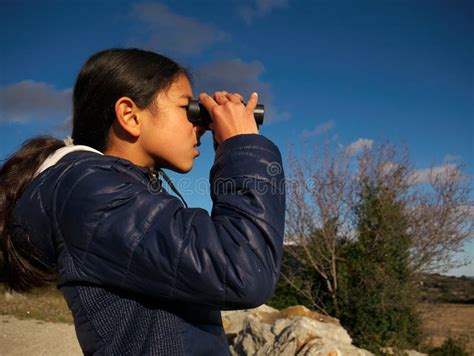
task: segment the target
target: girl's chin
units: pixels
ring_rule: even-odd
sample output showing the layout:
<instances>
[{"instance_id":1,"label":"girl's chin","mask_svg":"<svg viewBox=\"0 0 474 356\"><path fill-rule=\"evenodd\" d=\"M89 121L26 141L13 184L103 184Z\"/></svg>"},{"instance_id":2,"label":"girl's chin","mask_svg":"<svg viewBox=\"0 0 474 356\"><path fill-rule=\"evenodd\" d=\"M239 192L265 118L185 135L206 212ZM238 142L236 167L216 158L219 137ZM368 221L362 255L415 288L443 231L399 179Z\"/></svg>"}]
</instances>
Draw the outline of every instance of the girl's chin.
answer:
<instances>
[{"instance_id":1,"label":"girl's chin","mask_svg":"<svg viewBox=\"0 0 474 356\"><path fill-rule=\"evenodd\" d=\"M178 167L176 167L170 168L174 171L178 173L188 173L192 169L194 161L194 158L190 163L186 165L182 165Z\"/></svg>"}]
</instances>

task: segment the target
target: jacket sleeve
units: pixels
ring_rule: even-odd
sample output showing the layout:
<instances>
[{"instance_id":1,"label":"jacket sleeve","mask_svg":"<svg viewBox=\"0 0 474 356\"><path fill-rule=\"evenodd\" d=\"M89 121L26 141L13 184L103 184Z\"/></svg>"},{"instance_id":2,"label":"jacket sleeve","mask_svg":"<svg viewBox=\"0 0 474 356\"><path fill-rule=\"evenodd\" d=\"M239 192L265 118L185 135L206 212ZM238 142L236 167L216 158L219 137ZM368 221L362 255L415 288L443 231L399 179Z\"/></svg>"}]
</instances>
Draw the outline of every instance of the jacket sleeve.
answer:
<instances>
[{"instance_id":1,"label":"jacket sleeve","mask_svg":"<svg viewBox=\"0 0 474 356\"><path fill-rule=\"evenodd\" d=\"M197 208L184 208L179 200L165 192L154 194L147 187L109 169L91 169L82 173L81 179L69 188L56 213L58 224L64 240L63 250L67 250L78 279L111 287L119 288L150 296L195 303L217 309L237 309L254 307L263 303L272 295L279 276L284 231L285 199L284 179L280 151L271 141L260 135L240 135L228 139L219 146L210 176L213 207L210 217L206 210ZM69 267L59 265L59 274Z\"/></svg>"}]
</instances>

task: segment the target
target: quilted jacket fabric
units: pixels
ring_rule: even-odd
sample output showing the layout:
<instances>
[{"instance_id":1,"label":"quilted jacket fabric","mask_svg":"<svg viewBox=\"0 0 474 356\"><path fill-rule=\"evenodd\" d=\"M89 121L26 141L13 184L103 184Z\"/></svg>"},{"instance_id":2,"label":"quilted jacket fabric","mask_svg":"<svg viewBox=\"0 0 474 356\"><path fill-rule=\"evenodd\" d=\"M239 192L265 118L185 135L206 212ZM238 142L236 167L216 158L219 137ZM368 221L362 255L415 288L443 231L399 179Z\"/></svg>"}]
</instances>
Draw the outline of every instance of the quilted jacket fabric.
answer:
<instances>
[{"instance_id":1,"label":"quilted jacket fabric","mask_svg":"<svg viewBox=\"0 0 474 356\"><path fill-rule=\"evenodd\" d=\"M110 355L229 355L228 346L219 310L252 308L264 303L272 294L279 276L284 230L285 200L284 178L280 152L274 144L262 135L247 134L233 137L219 145L210 174L210 186L213 205L211 215L201 208L185 208L179 199L165 191L152 186L155 182L147 170L122 159L84 151L72 152L34 179L16 203L13 230L17 237L29 239L41 253L43 260L57 270L57 283L73 313L78 340L85 354Z\"/></svg>"}]
</instances>

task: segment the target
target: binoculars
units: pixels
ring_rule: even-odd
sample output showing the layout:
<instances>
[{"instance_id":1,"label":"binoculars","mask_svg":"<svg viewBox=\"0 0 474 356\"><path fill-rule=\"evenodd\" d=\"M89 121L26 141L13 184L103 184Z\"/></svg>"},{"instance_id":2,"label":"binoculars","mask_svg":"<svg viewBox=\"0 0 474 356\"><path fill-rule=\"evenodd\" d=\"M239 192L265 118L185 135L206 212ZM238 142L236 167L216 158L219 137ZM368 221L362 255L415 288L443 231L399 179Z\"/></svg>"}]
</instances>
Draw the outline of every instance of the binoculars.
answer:
<instances>
[{"instance_id":1,"label":"binoculars","mask_svg":"<svg viewBox=\"0 0 474 356\"><path fill-rule=\"evenodd\" d=\"M199 100L190 99L187 109L188 120L193 123L199 125L204 126L208 126L212 121L209 113ZM264 105L258 103L254 110L254 114L255 120L258 126L263 124L264 116ZM245 105L247 103L242 103Z\"/></svg>"}]
</instances>

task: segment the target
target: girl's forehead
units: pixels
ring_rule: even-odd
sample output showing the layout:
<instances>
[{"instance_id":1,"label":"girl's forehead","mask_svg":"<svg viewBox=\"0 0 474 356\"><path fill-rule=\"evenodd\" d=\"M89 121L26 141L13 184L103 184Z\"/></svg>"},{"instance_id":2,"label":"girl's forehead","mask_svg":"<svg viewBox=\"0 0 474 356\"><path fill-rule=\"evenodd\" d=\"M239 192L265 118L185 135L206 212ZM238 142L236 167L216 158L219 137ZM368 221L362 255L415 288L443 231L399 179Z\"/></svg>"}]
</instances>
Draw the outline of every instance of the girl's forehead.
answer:
<instances>
[{"instance_id":1,"label":"girl's forehead","mask_svg":"<svg viewBox=\"0 0 474 356\"><path fill-rule=\"evenodd\" d=\"M189 80L185 75L181 75L173 82L168 90L168 93L175 95L181 96L184 95L188 96L188 95L192 96L192 88Z\"/></svg>"},{"instance_id":2,"label":"girl's forehead","mask_svg":"<svg viewBox=\"0 0 474 356\"><path fill-rule=\"evenodd\" d=\"M172 104L171 102L173 102L184 99L191 99L193 96L192 88L189 79L184 75L180 75L170 86L167 90L165 90L158 94L156 101L158 103L164 104L168 101Z\"/></svg>"}]
</instances>

